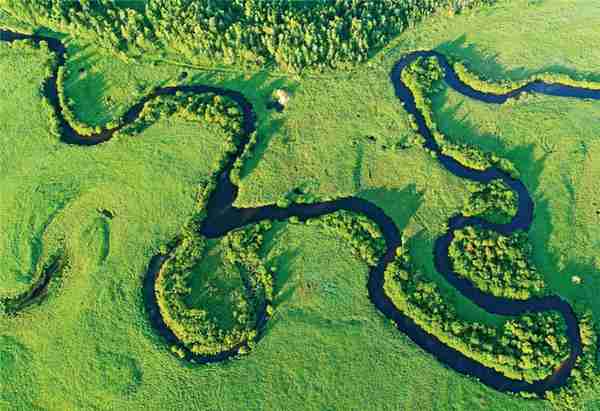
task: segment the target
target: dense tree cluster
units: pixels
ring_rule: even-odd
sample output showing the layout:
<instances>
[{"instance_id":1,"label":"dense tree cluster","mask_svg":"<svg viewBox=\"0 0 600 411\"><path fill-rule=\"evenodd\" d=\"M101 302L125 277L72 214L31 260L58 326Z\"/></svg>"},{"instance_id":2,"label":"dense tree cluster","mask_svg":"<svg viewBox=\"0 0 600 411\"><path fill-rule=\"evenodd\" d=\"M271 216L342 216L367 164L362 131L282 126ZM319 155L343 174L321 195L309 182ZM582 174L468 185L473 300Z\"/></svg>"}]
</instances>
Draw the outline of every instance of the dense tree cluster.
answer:
<instances>
[{"instance_id":1,"label":"dense tree cluster","mask_svg":"<svg viewBox=\"0 0 600 411\"><path fill-rule=\"evenodd\" d=\"M383 236L377 225L364 215L346 211L339 211L309 221L309 223L315 223L325 228L327 232L335 235L348 243L353 255L360 259L370 266L375 266L385 251L386 244Z\"/></svg>"},{"instance_id":2,"label":"dense tree cluster","mask_svg":"<svg viewBox=\"0 0 600 411\"><path fill-rule=\"evenodd\" d=\"M579 324L580 332L583 348L583 352L578 358L566 385L554 392L550 391L545 393L545 397L554 405L555 409L574 411L582 410L581 399L583 395L596 392L600 380L598 354L598 332L595 326L591 311L586 311L579 315Z\"/></svg>"},{"instance_id":3,"label":"dense tree cluster","mask_svg":"<svg viewBox=\"0 0 600 411\"><path fill-rule=\"evenodd\" d=\"M268 221L228 234L223 241L223 265L225 270L241 277L245 289L234 291L228 298L232 308L234 323L230 329L220 328L215 319L211 317L208 310L189 306L186 302L192 291L189 284L191 275L204 256L206 248L206 240L194 230L184 229L179 239L179 243L165 262L158 276L155 287L158 305L165 323L188 350L197 355L212 355L235 349L244 351L251 347L257 334L257 327L271 311L270 307L273 290L272 272L266 268L259 253L263 238L263 233L271 227ZM203 275L197 272L193 275Z\"/></svg>"},{"instance_id":4,"label":"dense tree cluster","mask_svg":"<svg viewBox=\"0 0 600 411\"><path fill-rule=\"evenodd\" d=\"M337 67L365 61L374 50L381 47L394 36L424 17L442 9L452 13L477 5L493 3L495 0L329 0L314 2L255 0L148 0L144 11L128 7L127 2L81 0L77 2L57 0L4 0L0 5L4 11L18 20L36 26L46 26L54 30L82 36L111 51L124 56L139 56L149 51L170 50L193 60L198 57L222 60L226 63L239 62L265 63L274 62L287 70L298 71L307 67Z\"/></svg>"},{"instance_id":5,"label":"dense tree cluster","mask_svg":"<svg viewBox=\"0 0 600 411\"><path fill-rule=\"evenodd\" d=\"M518 207L518 195L512 190L501 180L497 179L487 184L482 184L469 182L467 186L470 193L469 197L465 202L463 209L463 215L468 216L480 216L494 223L507 223L516 215Z\"/></svg>"},{"instance_id":6,"label":"dense tree cluster","mask_svg":"<svg viewBox=\"0 0 600 411\"><path fill-rule=\"evenodd\" d=\"M518 173L516 168L509 160L499 157L492 153L485 153L475 146L471 145L454 143L440 132L434 119L431 97L440 90L444 72L436 57L421 58L421 56L403 70L401 75L403 83L410 89L415 99L416 107L422 115L426 125L430 130L442 153L452 158L464 166L477 170L483 171L495 165L517 179ZM417 125L413 118L412 127L416 129Z\"/></svg>"},{"instance_id":7,"label":"dense tree cluster","mask_svg":"<svg viewBox=\"0 0 600 411\"><path fill-rule=\"evenodd\" d=\"M530 263L531 250L526 233L518 232L508 237L489 230L467 227L454 232L454 237L449 248L449 256L454 270L458 275L468 279L477 287L496 296L517 299L527 299L542 292L544 288L544 282L542 276Z\"/></svg>"},{"instance_id":8,"label":"dense tree cluster","mask_svg":"<svg viewBox=\"0 0 600 411\"><path fill-rule=\"evenodd\" d=\"M531 313L507 320L498 328L474 322L469 322L461 319L454 308L445 301L436 284L427 280L421 274L415 273L410 265L407 251L402 247L398 249L396 259L389 264L385 272L384 288L387 295L398 309L426 331L435 336L445 344L488 367L492 368L510 378L524 380L529 382L545 378L553 372L559 364L567 358L569 349L564 320L557 312Z\"/></svg>"}]
</instances>

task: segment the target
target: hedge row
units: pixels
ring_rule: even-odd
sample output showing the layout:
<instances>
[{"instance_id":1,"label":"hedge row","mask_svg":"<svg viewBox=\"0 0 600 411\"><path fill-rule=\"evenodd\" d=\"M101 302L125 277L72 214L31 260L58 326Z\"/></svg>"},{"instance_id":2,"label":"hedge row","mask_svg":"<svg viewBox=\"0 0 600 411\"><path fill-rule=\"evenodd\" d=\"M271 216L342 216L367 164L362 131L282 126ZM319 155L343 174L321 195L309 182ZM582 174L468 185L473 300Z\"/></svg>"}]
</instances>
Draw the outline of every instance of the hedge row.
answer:
<instances>
[{"instance_id":1,"label":"hedge row","mask_svg":"<svg viewBox=\"0 0 600 411\"><path fill-rule=\"evenodd\" d=\"M526 79L514 81L510 80L505 80L501 82L491 81L483 78L472 72L461 62L455 62L453 65L454 70L457 74L460 80L464 83L475 89L491 94L502 95L519 89L532 82L541 81L551 84L560 84L593 90L600 90L600 82L581 79L575 79L568 75L555 73L540 73L534 74Z\"/></svg>"}]
</instances>

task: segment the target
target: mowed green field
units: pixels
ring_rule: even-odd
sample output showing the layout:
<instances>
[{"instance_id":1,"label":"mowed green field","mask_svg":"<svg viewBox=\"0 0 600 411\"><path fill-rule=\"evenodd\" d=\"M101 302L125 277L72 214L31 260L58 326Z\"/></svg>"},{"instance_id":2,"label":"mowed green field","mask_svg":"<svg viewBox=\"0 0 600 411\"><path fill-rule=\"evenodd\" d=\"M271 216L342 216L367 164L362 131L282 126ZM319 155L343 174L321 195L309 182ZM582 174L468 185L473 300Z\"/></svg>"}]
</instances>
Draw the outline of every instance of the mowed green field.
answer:
<instances>
[{"instance_id":1,"label":"mowed green field","mask_svg":"<svg viewBox=\"0 0 600 411\"><path fill-rule=\"evenodd\" d=\"M73 261L60 286L40 307L34 307L12 319L0 318L0 409L234 409L513 410L547 409L547 404L498 393L439 364L400 333L371 306L366 291L367 266L351 256L344 243L313 226L278 224L268 237L263 252L268 262L277 266L275 312L264 337L250 355L222 364L195 367L175 359L150 327L142 302L142 279L151 256L176 234L192 213L196 183L211 172L212 159L221 151L219 130L177 120L163 120L136 137L117 139L93 148L67 147L47 131L48 113L39 94L47 56L42 50L24 53L0 44L0 199L0 265L0 293L11 293L27 287L38 255L64 246ZM459 210L467 194L465 182L447 173L412 140L407 117L394 95L387 75L394 61L409 50L434 48L463 60L470 69L494 79L520 79L542 70L596 75L600 52L589 45L599 40L600 6L590 1L515 1L464 16L431 18L399 38L370 62L348 74L330 73L291 77L276 73L249 73L233 70L212 71L153 62L151 55L141 64L127 64L103 55L92 47L69 39L69 75L66 91L80 120L93 125L102 124L122 113L153 86L176 83L215 84L242 91L253 103L258 114L259 142L254 157L244 166L237 206L270 204L286 198L296 187L318 199L357 195L379 204L409 236L411 252L419 266L439 284L464 317L491 323L501 320L483 312L447 285L433 269L431 248L448 218ZM436 119L445 133L457 141L470 142L514 161L537 204L532 236L535 260L553 290L574 303L593 307L598 320L600 311L593 295L600 285L598 212L600 202L594 153L600 154L598 125L600 104L545 97L528 97L501 108L484 106L447 91L434 100ZM292 102L282 114L268 111L264 104L275 88L292 90ZM600 409L600 395L583 400L582 409ZM577 287L569 282L572 274L583 276L584 284ZM218 264L210 259L201 270ZM109 219L100 211L108 210L115 216Z\"/></svg>"}]
</instances>

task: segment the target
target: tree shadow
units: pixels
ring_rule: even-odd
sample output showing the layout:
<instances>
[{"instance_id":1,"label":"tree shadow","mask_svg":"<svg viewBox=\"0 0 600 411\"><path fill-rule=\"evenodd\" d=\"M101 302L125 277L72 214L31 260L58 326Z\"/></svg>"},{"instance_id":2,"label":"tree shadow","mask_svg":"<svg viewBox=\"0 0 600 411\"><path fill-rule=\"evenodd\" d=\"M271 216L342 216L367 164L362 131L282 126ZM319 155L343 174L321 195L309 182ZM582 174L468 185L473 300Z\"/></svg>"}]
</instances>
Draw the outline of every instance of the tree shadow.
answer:
<instances>
[{"instance_id":1,"label":"tree shadow","mask_svg":"<svg viewBox=\"0 0 600 411\"><path fill-rule=\"evenodd\" d=\"M600 73L583 73L575 69L561 65L555 64L546 65L538 69L524 67L520 67L509 69L499 62L499 53L491 50L486 50L480 46L473 43L469 43L465 33L456 39L442 43L435 48L439 52L459 60L464 63L479 76L497 81L502 80L512 80L514 81L525 80L534 75L543 73L564 74L576 79L592 81L596 82L600 81Z\"/></svg>"},{"instance_id":2,"label":"tree shadow","mask_svg":"<svg viewBox=\"0 0 600 411\"><path fill-rule=\"evenodd\" d=\"M65 66L65 74L64 91L67 101L72 101L73 105L69 107L74 112L77 119L91 126L103 125L112 120L109 109L105 103L106 98L110 102L110 96L106 94L109 86L104 73L94 70L95 64L99 61L101 57L93 51L90 45L76 43L70 40L67 44L67 54Z\"/></svg>"},{"instance_id":3,"label":"tree shadow","mask_svg":"<svg viewBox=\"0 0 600 411\"><path fill-rule=\"evenodd\" d=\"M389 188L376 188L359 191L357 196L373 203L383 209L388 216L392 218L398 229L401 233L407 227L410 220L416 213L423 203L423 199L424 193L417 191L416 184L413 183L401 189Z\"/></svg>"},{"instance_id":4,"label":"tree shadow","mask_svg":"<svg viewBox=\"0 0 600 411\"><path fill-rule=\"evenodd\" d=\"M254 171L270 146L274 136L279 135L285 123L285 111L279 113L275 110L271 110L267 107L271 101L274 90L279 89L285 89L293 96L300 84L285 77L273 77L266 69L251 74L247 73L225 78L214 72L205 72L197 73L189 79L191 82L214 85L241 92L251 103L256 116L257 136L257 141L242 167L239 177L243 178Z\"/></svg>"},{"instance_id":5,"label":"tree shadow","mask_svg":"<svg viewBox=\"0 0 600 411\"><path fill-rule=\"evenodd\" d=\"M497 134L480 132L476 122L466 114L461 117L458 114L464 102L453 105L448 104L448 93L446 88L432 99L433 110L436 121L440 129L450 142L473 145L488 153L492 153L500 157L509 159L517 168L521 174L521 178L532 194L539 188L539 180L544 167L544 163L555 151L543 147L543 143L540 143L545 153L537 159L534 153L537 141L524 145L510 146Z\"/></svg>"},{"instance_id":6,"label":"tree shadow","mask_svg":"<svg viewBox=\"0 0 600 411\"><path fill-rule=\"evenodd\" d=\"M277 307L288 301L294 293L296 286L285 288L290 279L290 268L294 259L299 255L299 251L295 250L285 250L270 257L266 263L268 267L275 267L276 271L274 277L273 288L273 305ZM274 244L280 241L285 234L285 227L287 223L276 223L269 231L264 234L264 242L268 253Z\"/></svg>"},{"instance_id":7,"label":"tree shadow","mask_svg":"<svg viewBox=\"0 0 600 411\"><path fill-rule=\"evenodd\" d=\"M450 142L476 145L485 151L499 154L506 152L506 145L502 141L500 137L491 133L480 133L477 126L477 122L469 118L467 113L461 116L458 114L465 103L463 101L453 105L449 103L448 87L443 87L441 91L432 97L432 110L436 121L440 129Z\"/></svg>"}]
</instances>

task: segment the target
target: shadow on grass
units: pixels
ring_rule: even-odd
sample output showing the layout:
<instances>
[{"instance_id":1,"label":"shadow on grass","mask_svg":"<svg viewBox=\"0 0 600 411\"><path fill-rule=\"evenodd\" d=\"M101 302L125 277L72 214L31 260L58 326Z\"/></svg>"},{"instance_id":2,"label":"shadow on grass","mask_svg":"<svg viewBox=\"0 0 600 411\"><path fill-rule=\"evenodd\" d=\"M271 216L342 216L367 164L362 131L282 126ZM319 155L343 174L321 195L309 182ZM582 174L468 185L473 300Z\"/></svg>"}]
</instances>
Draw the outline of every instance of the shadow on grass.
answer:
<instances>
[{"instance_id":1,"label":"shadow on grass","mask_svg":"<svg viewBox=\"0 0 600 411\"><path fill-rule=\"evenodd\" d=\"M486 50L479 46L473 43L469 43L465 33L454 40L445 42L437 46L436 50L450 57L457 59L462 62L470 69L483 78L488 78L495 81L504 80L514 80L512 81L524 80L534 75L543 73L564 74L576 79L600 82L600 73L583 73L572 68L561 65L553 64L544 66L538 69L523 67L509 69L499 62L499 53Z\"/></svg>"},{"instance_id":2,"label":"shadow on grass","mask_svg":"<svg viewBox=\"0 0 600 411\"><path fill-rule=\"evenodd\" d=\"M200 84L214 85L242 92L252 104L256 115L257 137L257 144L253 147L251 155L246 160L241 170L240 177L243 178L254 171L270 146L273 137L279 134L285 123L285 111L281 114L267 108L268 103L272 101L272 94L277 89L286 89L292 96L297 91L299 84L284 77L272 77L268 71L264 70L251 74L241 74L234 77L227 77L223 79L217 72L199 72L190 78L191 84Z\"/></svg>"},{"instance_id":3,"label":"shadow on grass","mask_svg":"<svg viewBox=\"0 0 600 411\"><path fill-rule=\"evenodd\" d=\"M387 215L392 218L401 233L406 228L410 220L416 213L423 203L423 193L416 190L416 184L411 184L401 189L377 188L360 191L357 196L373 203L384 210Z\"/></svg>"}]
</instances>

